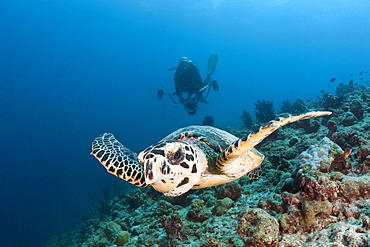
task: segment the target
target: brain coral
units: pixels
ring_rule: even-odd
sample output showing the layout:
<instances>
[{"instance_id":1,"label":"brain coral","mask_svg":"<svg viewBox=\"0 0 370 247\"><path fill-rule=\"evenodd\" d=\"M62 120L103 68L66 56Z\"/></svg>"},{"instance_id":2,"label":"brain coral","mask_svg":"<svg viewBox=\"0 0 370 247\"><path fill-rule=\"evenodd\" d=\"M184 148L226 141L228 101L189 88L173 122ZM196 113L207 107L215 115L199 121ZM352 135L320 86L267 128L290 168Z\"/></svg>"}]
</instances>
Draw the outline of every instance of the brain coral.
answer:
<instances>
[{"instance_id":1,"label":"brain coral","mask_svg":"<svg viewBox=\"0 0 370 247\"><path fill-rule=\"evenodd\" d=\"M331 163L334 159L335 154L340 154L344 151L336 144L326 137L324 137L322 141L318 144L309 146L309 149L303 152L299 155L299 159L298 163L300 167L303 171L312 170L320 170L324 171L329 169Z\"/></svg>"}]
</instances>

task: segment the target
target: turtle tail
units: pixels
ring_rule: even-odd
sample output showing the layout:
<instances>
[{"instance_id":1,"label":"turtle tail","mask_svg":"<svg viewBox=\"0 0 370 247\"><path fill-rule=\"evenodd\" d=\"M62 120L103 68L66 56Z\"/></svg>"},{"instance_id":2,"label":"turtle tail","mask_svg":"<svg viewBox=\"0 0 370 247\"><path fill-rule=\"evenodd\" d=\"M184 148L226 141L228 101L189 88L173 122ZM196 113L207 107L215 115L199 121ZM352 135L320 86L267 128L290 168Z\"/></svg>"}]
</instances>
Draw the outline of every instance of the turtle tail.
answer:
<instances>
[{"instance_id":1,"label":"turtle tail","mask_svg":"<svg viewBox=\"0 0 370 247\"><path fill-rule=\"evenodd\" d=\"M301 114L293 115L288 114L288 116L283 117L279 117L276 119L271 121L254 132L241 138L237 140L233 143L219 155L216 165L217 168L222 171L223 169L223 164L227 163L227 161L233 159L237 158L241 155L249 151L277 129L287 124L301 120L312 118L314 117L330 115L332 113L328 111L324 111L320 112L310 112Z\"/></svg>"},{"instance_id":2,"label":"turtle tail","mask_svg":"<svg viewBox=\"0 0 370 247\"><path fill-rule=\"evenodd\" d=\"M93 141L92 146L92 150L91 154L97 158L101 164L105 167L108 172L134 185L141 187L146 187L149 185L145 183L144 171L143 167L139 162L135 153L128 149L124 146L110 133L105 133L100 135Z\"/></svg>"}]
</instances>

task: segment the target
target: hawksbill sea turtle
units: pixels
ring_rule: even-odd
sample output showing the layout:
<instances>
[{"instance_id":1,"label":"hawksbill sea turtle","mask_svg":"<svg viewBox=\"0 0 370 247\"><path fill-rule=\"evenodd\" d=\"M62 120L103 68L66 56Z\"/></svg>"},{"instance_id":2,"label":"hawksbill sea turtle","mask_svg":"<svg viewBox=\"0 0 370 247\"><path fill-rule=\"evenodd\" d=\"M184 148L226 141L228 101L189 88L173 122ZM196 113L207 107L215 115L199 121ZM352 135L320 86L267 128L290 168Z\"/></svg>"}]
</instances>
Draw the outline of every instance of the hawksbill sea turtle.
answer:
<instances>
[{"instance_id":1,"label":"hawksbill sea turtle","mask_svg":"<svg viewBox=\"0 0 370 247\"><path fill-rule=\"evenodd\" d=\"M161 192L166 196L179 196L192 189L199 189L228 183L246 175L251 178L258 178L260 174L260 166L265 156L253 147L280 127L296 121L321 116L330 115L331 112L323 112L310 112L298 115L289 115L285 117L280 117L271 121L254 132L239 139L228 132L209 126L191 126L179 129L170 134L157 143L148 147L138 155L124 146L110 133L105 133L97 137L93 142L91 152L110 173L130 183L140 187L153 186L155 190Z\"/></svg>"}]
</instances>

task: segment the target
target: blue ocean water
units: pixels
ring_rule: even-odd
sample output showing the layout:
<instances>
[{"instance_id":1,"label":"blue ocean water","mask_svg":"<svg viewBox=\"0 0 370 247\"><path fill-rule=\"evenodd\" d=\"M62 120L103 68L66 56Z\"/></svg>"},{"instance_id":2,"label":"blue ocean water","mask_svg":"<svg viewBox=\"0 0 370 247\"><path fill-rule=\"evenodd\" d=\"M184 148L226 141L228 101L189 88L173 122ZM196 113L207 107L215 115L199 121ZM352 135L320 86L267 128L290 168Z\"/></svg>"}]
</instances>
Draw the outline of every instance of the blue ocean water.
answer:
<instances>
[{"instance_id":1,"label":"blue ocean water","mask_svg":"<svg viewBox=\"0 0 370 247\"><path fill-rule=\"evenodd\" d=\"M244 109L252 113L254 109L253 103L260 99L273 100L277 111L285 98L294 101L298 96L306 100L321 94L320 89L334 94L336 82L349 82L351 73L358 77L359 72L370 69L369 2L364 0L344 1L241 1L210 0L206 1L170 1L84 0L78 1L56 0L0 1L0 94L1 98L0 175L0 246L42 246L53 236L71 231L73 225L102 198L101 189L119 179L111 175L90 155L92 140L101 133L112 132L125 145L137 153L172 131L191 124L200 124L206 115L214 116L216 126L223 127L232 124L242 124L240 118ZM201 104L196 116L189 116L181 105L175 105L167 96L161 101L157 99L157 90L163 87L173 90L173 73L166 70L176 65L183 55L197 62L203 79L206 75L208 56L213 53L219 53L218 65L212 77L219 82L219 92L211 91L207 99L210 104ZM329 80L332 76L338 79L328 88ZM127 184L128 191L133 187Z\"/></svg>"}]
</instances>

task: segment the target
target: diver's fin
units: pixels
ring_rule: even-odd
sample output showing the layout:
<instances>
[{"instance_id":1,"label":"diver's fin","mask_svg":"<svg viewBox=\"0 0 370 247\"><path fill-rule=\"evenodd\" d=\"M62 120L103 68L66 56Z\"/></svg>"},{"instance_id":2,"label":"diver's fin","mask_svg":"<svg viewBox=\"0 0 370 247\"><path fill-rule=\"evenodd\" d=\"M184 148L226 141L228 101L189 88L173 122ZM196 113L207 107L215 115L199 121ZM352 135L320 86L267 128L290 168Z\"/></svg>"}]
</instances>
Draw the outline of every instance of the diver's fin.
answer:
<instances>
[{"instance_id":1,"label":"diver's fin","mask_svg":"<svg viewBox=\"0 0 370 247\"><path fill-rule=\"evenodd\" d=\"M204 103L209 104L203 96L197 96L197 98L199 101L200 102Z\"/></svg>"},{"instance_id":2,"label":"diver's fin","mask_svg":"<svg viewBox=\"0 0 370 247\"><path fill-rule=\"evenodd\" d=\"M218 54L211 54L208 61L208 67L207 76L210 76L214 71L216 67L218 58Z\"/></svg>"}]
</instances>

